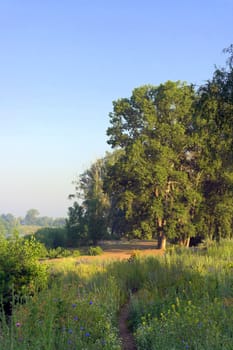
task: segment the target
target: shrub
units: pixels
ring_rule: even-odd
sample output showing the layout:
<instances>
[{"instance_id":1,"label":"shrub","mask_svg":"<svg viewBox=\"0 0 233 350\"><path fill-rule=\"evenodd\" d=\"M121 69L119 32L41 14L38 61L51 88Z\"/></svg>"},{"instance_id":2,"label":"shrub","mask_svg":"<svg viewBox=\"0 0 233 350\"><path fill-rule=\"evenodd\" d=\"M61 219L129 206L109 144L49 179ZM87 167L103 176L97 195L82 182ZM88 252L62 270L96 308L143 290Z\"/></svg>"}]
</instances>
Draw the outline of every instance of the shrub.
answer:
<instances>
[{"instance_id":1,"label":"shrub","mask_svg":"<svg viewBox=\"0 0 233 350\"><path fill-rule=\"evenodd\" d=\"M62 249L61 247L56 247L58 248L48 249L48 258L52 259L61 257L61 253Z\"/></svg>"},{"instance_id":2,"label":"shrub","mask_svg":"<svg viewBox=\"0 0 233 350\"><path fill-rule=\"evenodd\" d=\"M88 250L88 254L92 256L94 256L101 255L103 252L102 248L98 246L94 247L90 246Z\"/></svg>"},{"instance_id":3,"label":"shrub","mask_svg":"<svg viewBox=\"0 0 233 350\"><path fill-rule=\"evenodd\" d=\"M16 296L21 297L27 295L33 295L36 290L46 287L48 278L47 267L39 263L38 258L40 257L42 246L34 238L28 239L19 238L19 237L16 233L12 238L8 240L1 237L0 240L0 296L2 299L4 305L9 313L12 301Z\"/></svg>"},{"instance_id":4,"label":"shrub","mask_svg":"<svg viewBox=\"0 0 233 350\"><path fill-rule=\"evenodd\" d=\"M58 248L50 249L48 250L47 257L51 259L58 258L66 257L70 257L71 256L76 257L80 256L80 252L77 250L72 251L61 247L56 247Z\"/></svg>"},{"instance_id":5,"label":"shrub","mask_svg":"<svg viewBox=\"0 0 233 350\"><path fill-rule=\"evenodd\" d=\"M52 228L46 227L48 228L43 228L38 230L35 234L35 238L40 242L44 244L48 248L66 247L67 245L67 230L64 228Z\"/></svg>"},{"instance_id":6,"label":"shrub","mask_svg":"<svg viewBox=\"0 0 233 350\"><path fill-rule=\"evenodd\" d=\"M76 249L72 251L72 256L75 257L79 257L81 255L79 250Z\"/></svg>"}]
</instances>

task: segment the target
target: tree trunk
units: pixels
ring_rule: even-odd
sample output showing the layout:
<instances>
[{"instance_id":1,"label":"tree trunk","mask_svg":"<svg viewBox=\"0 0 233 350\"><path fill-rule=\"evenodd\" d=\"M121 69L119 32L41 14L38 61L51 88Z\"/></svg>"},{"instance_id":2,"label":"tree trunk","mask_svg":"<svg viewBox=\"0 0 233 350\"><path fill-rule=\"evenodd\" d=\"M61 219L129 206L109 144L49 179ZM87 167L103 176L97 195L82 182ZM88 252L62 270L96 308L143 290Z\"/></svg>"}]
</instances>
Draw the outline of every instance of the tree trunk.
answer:
<instances>
[{"instance_id":1,"label":"tree trunk","mask_svg":"<svg viewBox=\"0 0 233 350\"><path fill-rule=\"evenodd\" d=\"M186 238L184 238L179 240L178 242L180 246L189 247L190 241L190 237Z\"/></svg>"},{"instance_id":2,"label":"tree trunk","mask_svg":"<svg viewBox=\"0 0 233 350\"><path fill-rule=\"evenodd\" d=\"M165 250L166 248L166 235L165 237L164 233L161 232L158 237L158 249L162 249Z\"/></svg>"},{"instance_id":3,"label":"tree trunk","mask_svg":"<svg viewBox=\"0 0 233 350\"><path fill-rule=\"evenodd\" d=\"M189 247L190 243L190 237L188 237L185 241L185 247Z\"/></svg>"}]
</instances>

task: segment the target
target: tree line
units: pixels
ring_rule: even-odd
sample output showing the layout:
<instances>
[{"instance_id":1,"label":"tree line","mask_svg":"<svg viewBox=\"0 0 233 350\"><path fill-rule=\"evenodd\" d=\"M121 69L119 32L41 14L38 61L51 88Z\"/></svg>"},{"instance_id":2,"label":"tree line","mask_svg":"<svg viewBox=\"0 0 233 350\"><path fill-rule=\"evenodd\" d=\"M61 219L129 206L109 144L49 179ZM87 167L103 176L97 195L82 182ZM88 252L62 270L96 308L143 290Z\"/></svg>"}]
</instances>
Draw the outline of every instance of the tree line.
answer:
<instances>
[{"instance_id":1,"label":"tree line","mask_svg":"<svg viewBox=\"0 0 233 350\"><path fill-rule=\"evenodd\" d=\"M113 102L113 111L109 114L110 126L107 130L108 143L114 150L95 162L75 181L75 193L69 196L75 201L68 209L68 217L66 221L67 232L72 242L92 241L95 245L99 239L124 237L145 239L158 238L158 248L165 248L167 239L187 246L191 237L209 238L219 240L223 237L232 237L233 217L233 45L224 51L229 55L225 67L215 68L212 78L198 88L191 84L169 81L158 86L147 85L134 89L130 97L119 99Z\"/></svg>"},{"instance_id":2,"label":"tree line","mask_svg":"<svg viewBox=\"0 0 233 350\"><path fill-rule=\"evenodd\" d=\"M1 214L0 217L0 234L6 235L7 236L12 235L15 231L19 231L20 234L22 232L21 227L27 225L31 226L52 227L63 227L65 224L65 218L54 218L46 216L40 216L39 210L35 209L29 209L26 214L25 217L16 217L12 214L11 213L5 214Z\"/></svg>"}]
</instances>

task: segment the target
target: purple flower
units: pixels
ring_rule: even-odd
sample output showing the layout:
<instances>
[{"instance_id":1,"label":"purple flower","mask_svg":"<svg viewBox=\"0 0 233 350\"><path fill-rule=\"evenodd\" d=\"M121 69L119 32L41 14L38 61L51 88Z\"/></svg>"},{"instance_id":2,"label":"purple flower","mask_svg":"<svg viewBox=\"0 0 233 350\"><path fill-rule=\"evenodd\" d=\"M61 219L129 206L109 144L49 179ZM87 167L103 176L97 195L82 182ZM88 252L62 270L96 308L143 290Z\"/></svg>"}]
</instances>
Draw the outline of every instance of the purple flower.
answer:
<instances>
[{"instance_id":1,"label":"purple flower","mask_svg":"<svg viewBox=\"0 0 233 350\"><path fill-rule=\"evenodd\" d=\"M78 321L78 316L74 316L74 320L77 321Z\"/></svg>"},{"instance_id":2,"label":"purple flower","mask_svg":"<svg viewBox=\"0 0 233 350\"><path fill-rule=\"evenodd\" d=\"M90 300L89 305L92 305L94 303L91 301Z\"/></svg>"},{"instance_id":3,"label":"purple flower","mask_svg":"<svg viewBox=\"0 0 233 350\"><path fill-rule=\"evenodd\" d=\"M19 322L17 322L16 325L16 327L19 327L17 328L21 327L21 323Z\"/></svg>"},{"instance_id":4,"label":"purple flower","mask_svg":"<svg viewBox=\"0 0 233 350\"><path fill-rule=\"evenodd\" d=\"M68 332L70 334L72 334L73 330L72 332L72 329L69 329Z\"/></svg>"},{"instance_id":5,"label":"purple flower","mask_svg":"<svg viewBox=\"0 0 233 350\"><path fill-rule=\"evenodd\" d=\"M74 303L72 305L73 309L74 308L78 305Z\"/></svg>"},{"instance_id":6,"label":"purple flower","mask_svg":"<svg viewBox=\"0 0 233 350\"><path fill-rule=\"evenodd\" d=\"M80 330L83 331L84 329L84 327L82 326L80 326Z\"/></svg>"},{"instance_id":7,"label":"purple flower","mask_svg":"<svg viewBox=\"0 0 233 350\"><path fill-rule=\"evenodd\" d=\"M85 335L86 337L90 337L90 333L88 332L86 332Z\"/></svg>"}]
</instances>

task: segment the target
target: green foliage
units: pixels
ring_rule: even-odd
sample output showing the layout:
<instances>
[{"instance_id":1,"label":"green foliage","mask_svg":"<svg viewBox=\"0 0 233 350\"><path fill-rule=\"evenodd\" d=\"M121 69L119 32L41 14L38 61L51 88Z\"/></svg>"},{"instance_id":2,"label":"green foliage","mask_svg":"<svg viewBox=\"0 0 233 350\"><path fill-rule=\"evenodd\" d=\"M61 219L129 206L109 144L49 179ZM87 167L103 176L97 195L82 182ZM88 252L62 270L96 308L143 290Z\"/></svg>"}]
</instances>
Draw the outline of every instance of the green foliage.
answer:
<instances>
[{"instance_id":1,"label":"green foliage","mask_svg":"<svg viewBox=\"0 0 233 350\"><path fill-rule=\"evenodd\" d=\"M200 88L198 92L199 97L196 110L197 111L195 120L197 128L196 146L200 156L198 162L202 170L201 184L204 199L200 216L200 221L204 229L207 236L220 240L221 238L232 237L233 213L232 205L233 191L233 123L232 117L233 113L233 87L232 46L224 51L230 54L226 68L217 68L214 73L213 78Z\"/></svg>"},{"instance_id":2,"label":"green foliage","mask_svg":"<svg viewBox=\"0 0 233 350\"><path fill-rule=\"evenodd\" d=\"M98 246L94 247L90 246L88 250L88 254L92 256L95 256L103 254L103 252L102 248Z\"/></svg>"},{"instance_id":3,"label":"green foliage","mask_svg":"<svg viewBox=\"0 0 233 350\"><path fill-rule=\"evenodd\" d=\"M135 237L148 238L154 238L162 234L172 238L178 234L189 237L191 233L195 235L194 224L195 210L202 197L198 191L196 178L197 174L192 164L193 160L190 155L193 148L192 128L193 106L196 97L193 88L183 83L170 81L157 87L151 86L144 86L134 90L130 99L120 99L114 103L114 111L110 115L110 121L112 125L107 131L109 138L108 142L113 148L120 147L124 152L112 166L108 168L108 176L106 180L106 187L110 195L114 193L114 204L123 212L125 224L125 232Z\"/></svg>"},{"instance_id":4,"label":"green foliage","mask_svg":"<svg viewBox=\"0 0 233 350\"><path fill-rule=\"evenodd\" d=\"M20 220L16 218L11 214L2 214L0 217L0 233L5 234L3 235L9 236L13 234L15 230L18 230L20 226Z\"/></svg>"},{"instance_id":5,"label":"green foliage","mask_svg":"<svg viewBox=\"0 0 233 350\"><path fill-rule=\"evenodd\" d=\"M0 216L0 234L5 236L6 230L5 224L2 218Z\"/></svg>"},{"instance_id":6,"label":"green foliage","mask_svg":"<svg viewBox=\"0 0 233 350\"><path fill-rule=\"evenodd\" d=\"M60 276L60 281L51 284L50 288L29 299L26 304L16 309L13 316L11 325L4 324L4 328L2 328L0 323L1 334L5 335L1 338L0 347L1 350L24 350L28 348L33 344L34 349L58 350L71 349L88 349L98 350L102 349L113 350L121 350L121 344L118 336L117 321L117 313L119 308L120 298L120 292L114 278L100 278L102 283L93 285L92 281L93 275L98 275L100 269L98 265L80 265L78 266L73 266L72 271L65 270L64 276ZM72 275L71 279L67 282L67 276Z\"/></svg>"},{"instance_id":7,"label":"green foliage","mask_svg":"<svg viewBox=\"0 0 233 350\"><path fill-rule=\"evenodd\" d=\"M171 308L164 313L161 313L160 317L155 317L151 319L151 314L141 317L142 323L137 330L136 336L138 345L138 349L145 350L176 349L197 349L208 350L231 349L229 326L226 328L227 323L233 321L232 314L229 310L229 308L223 308L223 303L216 300L210 305L205 304L199 305L194 304L190 301L182 303L177 298L177 302L171 305Z\"/></svg>"},{"instance_id":8,"label":"green foliage","mask_svg":"<svg viewBox=\"0 0 233 350\"><path fill-rule=\"evenodd\" d=\"M65 219L63 218L59 218L53 219L52 217L42 216L44 217L39 216L39 211L36 209L29 209L26 214L24 219L21 220L22 224L25 225L33 225L45 227L61 227L65 225Z\"/></svg>"},{"instance_id":9,"label":"green foliage","mask_svg":"<svg viewBox=\"0 0 233 350\"><path fill-rule=\"evenodd\" d=\"M151 267L147 273L148 279L141 287L138 293L132 296L131 301L130 324L136 336L137 348L145 350L168 349L231 349L231 343L232 333L231 329L232 317L232 276L231 271L232 267L233 247L233 241L224 241L219 245L213 244L206 250L195 250L179 249L178 255L174 251L172 256L167 255L165 259L160 261L156 268L152 259L146 260L144 266L150 263Z\"/></svg>"},{"instance_id":10,"label":"green foliage","mask_svg":"<svg viewBox=\"0 0 233 350\"><path fill-rule=\"evenodd\" d=\"M47 257L51 259L56 258L68 257L73 256L77 257L81 254L80 253L77 249L73 251L66 249L65 249L61 247L56 247L58 248L48 249L47 253Z\"/></svg>"},{"instance_id":11,"label":"green foliage","mask_svg":"<svg viewBox=\"0 0 233 350\"><path fill-rule=\"evenodd\" d=\"M39 263L38 259L41 255L43 248L44 247L33 239L22 239L16 235L8 240L2 237L0 247L0 295L5 305L12 302L12 298L28 295L32 295L39 289L46 287L47 283L47 275L46 266Z\"/></svg>"},{"instance_id":12,"label":"green foliage","mask_svg":"<svg viewBox=\"0 0 233 350\"><path fill-rule=\"evenodd\" d=\"M137 349L145 350L168 349L194 349L207 350L232 349L233 295L232 287L233 283L232 269L233 249L233 242L223 240L220 245L214 243L206 245L208 249L180 249L160 257L144 257L135 252L130 260L105 263L100 262L96 259L78 264L74 261L70 264L70 259L55 262L51 267L51 273L50 288L42 291L27 300L26 304L20 305L15 308L9 324L1 315L0 329L1 335L0 350L25 350L33 344L34 349L62 350L68 347L72 349L93 349L121 350L121 344L117 328L119 311L122 305L130 298L130 307L129 324L136 337Z\"/></svg>"},{"instance_id":13,"label":"green foliage","mask_svg":"<svg viewBox=\"0 0 233 350\"><path fill-rule=\"evenodd\" d=\"M134 89L131 96L113 101L113 110L110 114L110 126L107 130L108 142L115 152L95 161L75 182L75 193L69 197L81 200L81 204L75 203L69 209L67 224L68 234L72 242L92 242L95 246L99 239L115 237L133 237L145 239L157 238L160 248L165 246L166 238L188 244L190 237L196 236L218 240L232 237L233 217L233 119L233 50L232 45L224 51L230 55L225 68L217 68L211 79L197 90L193 86L185 83L168 81L158 86L145 85Z\"/></svg>"},{"instance_id":14,"label":"green foliage","mask_svg":"<svg viewBox=\"0 0 233 350\"><path fill-rule=\"evenodd\" d=\"M112 161L113 156L108 154L103 158L98 160L91 165L90 169L86 170L75 182L75 189L76 193L70 196L70 198L78 198L82 200L82 204L80 205L75 201L72 207L69 207L68 212L68 218L66 222L66 226L68 231L68 236L77 244L91 242L95 245L97 244L98 240L108 238L109 234L109 230L110 212L109 214L110 204L109 197L104 190L103 185L106 174L108 163Z\"/></svg>"},{"instance_id":15,"label":"green foliage","mask_svg":"<svg viewBox=\"0 0 233 350\"><path fill-rule=\"evenodd\" d=\"M38 241L42 243L48 248L66 247L68 245L67 230L64 228L55 228L45 227L47 228L42 228L36 231L34 235L35 239Z\"/></svg>"}]
</instances>

